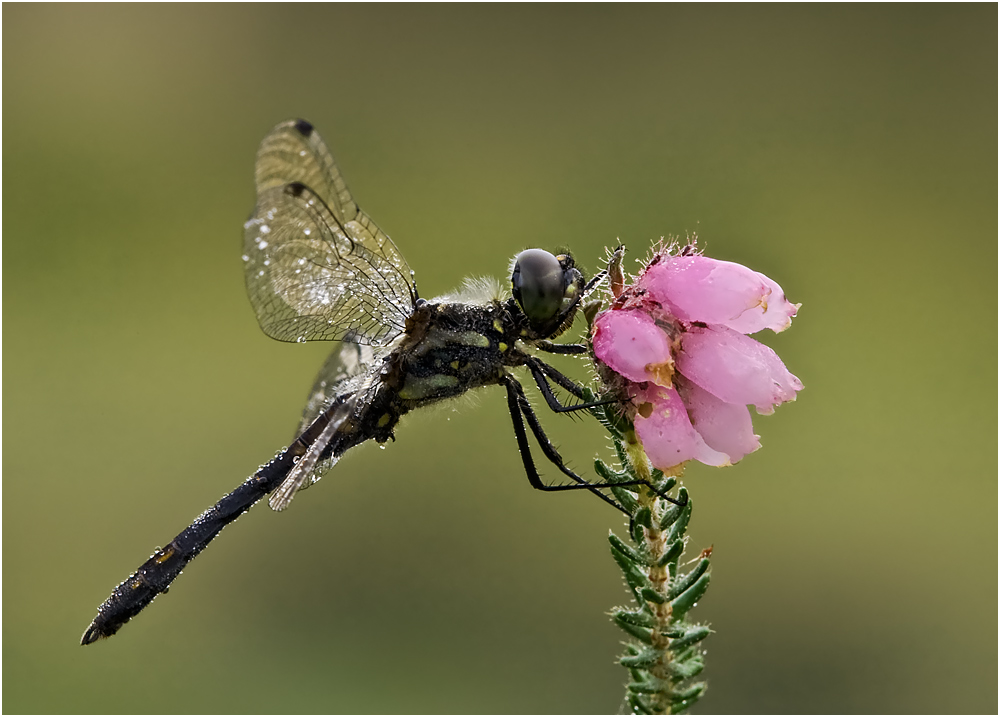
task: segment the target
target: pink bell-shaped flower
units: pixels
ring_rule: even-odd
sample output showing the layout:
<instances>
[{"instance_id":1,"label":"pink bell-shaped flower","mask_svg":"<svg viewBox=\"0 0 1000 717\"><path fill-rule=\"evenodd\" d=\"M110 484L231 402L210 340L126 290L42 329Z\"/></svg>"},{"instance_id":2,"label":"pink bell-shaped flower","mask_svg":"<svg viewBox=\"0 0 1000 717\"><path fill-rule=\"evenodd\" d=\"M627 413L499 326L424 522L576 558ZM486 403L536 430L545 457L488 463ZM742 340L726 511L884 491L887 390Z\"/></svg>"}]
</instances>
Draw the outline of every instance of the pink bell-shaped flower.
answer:
<instances>
[{"instance_id":1,"label":"pink bell-shaped flower","mask_svg":"<svg viewBox=\"0 0 1000 717\"><path fill-rule=\"evenodd\" d=\"M677 473L688 459L716 466L733 464L760 447L758 436L754 435L748 404L760 414L770 414L778 404L794 400L802 385L771 349L746 335L768 328L778 333L789 326L800 305L789 303L777 282L738 264L703 257L690 245L673 255L668 248L659 250L633 284L624 286L611 309L596 316L591 333L594 353L598 360L623 378L635 408L634 426L652 464L667 473Z\"/></svg>"}]
</instances>

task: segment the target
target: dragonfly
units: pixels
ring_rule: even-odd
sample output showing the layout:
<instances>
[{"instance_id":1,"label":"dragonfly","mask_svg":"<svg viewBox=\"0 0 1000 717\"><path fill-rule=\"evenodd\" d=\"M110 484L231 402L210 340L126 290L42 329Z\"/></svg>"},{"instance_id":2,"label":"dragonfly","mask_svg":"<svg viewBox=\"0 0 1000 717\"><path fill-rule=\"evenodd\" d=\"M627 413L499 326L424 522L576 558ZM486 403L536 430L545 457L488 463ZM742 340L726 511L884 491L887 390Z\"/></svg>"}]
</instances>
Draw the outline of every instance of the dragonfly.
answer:
<instances>
[{"instance_id":1,"label":"dragonfly","mask_svg":"<svg viewBox=\"0 0 1000 717\"><path fill-rule=\"evenodd\" d=\"M248 295L263 333L284 342L339 341L318 373L293 442L205 512L115 588L81 638L83 646L111 636L156 598L223 529L266 496L272 510L285 510L296 495L326 473L350 448L369 441L390 441L403 414L484 386L502 386L524 469L531 487L543 491L589 490L624 513L621 504L601 491L608 483L589 482L570 469L547 437L512 368L526 368L551 411L565 414L619 401L615 397L596 400L584 388L536 356L536 352L584 354L587 346L552 342L568 330L585 299L606 276L605 270L587 282L569 253L556 255L537 247L520 252L512 263L509 295L487 281L468 281L457 295L427 300L419 296L413 273L391 239L356 204L326 144L307 120L284 121L267 134L258 150L255 169L256 207L244 227L243 261ZM528 431L533 435L546 459L573 482L551 485L543 482L531 455ZM559 386L581 402L564 406L551 385ZM646 481L631 481L614 485L635 486Z\"/></svg>"}]
</instances>

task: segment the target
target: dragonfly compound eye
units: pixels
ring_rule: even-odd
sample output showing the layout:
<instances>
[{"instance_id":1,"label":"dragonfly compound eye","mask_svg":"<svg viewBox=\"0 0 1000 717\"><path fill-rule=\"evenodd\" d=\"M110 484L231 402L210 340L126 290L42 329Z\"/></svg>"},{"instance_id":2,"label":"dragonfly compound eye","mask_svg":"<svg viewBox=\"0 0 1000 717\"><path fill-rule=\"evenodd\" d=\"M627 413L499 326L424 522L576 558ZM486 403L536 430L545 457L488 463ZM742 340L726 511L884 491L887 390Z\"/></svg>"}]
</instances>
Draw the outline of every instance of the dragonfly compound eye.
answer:
<instances>
[{"instance_id":1,"label":"dragonfly compound eye","mask_svg":"<svg viewBox=\"0 0 1000 717\"><path fill-rule=\"evenodd\" d=\"M514 266L511 277L513 297L532 325L536 327L544 326L553 320L561 310L566 288L564 268L553 254L540 249L528 249L515 256Z\"/></svg>"}]
</instances>

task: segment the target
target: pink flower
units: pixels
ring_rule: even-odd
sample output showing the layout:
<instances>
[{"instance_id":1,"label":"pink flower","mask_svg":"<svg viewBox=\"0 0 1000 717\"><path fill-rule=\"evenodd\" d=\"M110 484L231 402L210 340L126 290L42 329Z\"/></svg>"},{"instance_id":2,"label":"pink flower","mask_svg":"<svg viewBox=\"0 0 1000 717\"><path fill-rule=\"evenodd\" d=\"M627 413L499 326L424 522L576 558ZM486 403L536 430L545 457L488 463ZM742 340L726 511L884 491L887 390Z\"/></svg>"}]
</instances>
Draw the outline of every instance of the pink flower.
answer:
<instances>
[{"instance_id":1,"label":"pink flower","mask_svg":"<svg viewBox=\"0 0 1000 717\"><path fill-rule=\"evenodd\" d=\"M600 314L593 323L592 341L596 359L623 378L635 408L634 425L652 465L668 473L678 473L683 463L691 459L719 467L733 463L759 448L759 437L754 434L748 405L753 405L759 414L770 414L778 404L794 400L802 385L771 349L746 336L768 327L778 333L789 326L800 305L788 303L778 283L739 264L703 257L690 245L671 255L669 248L659 250L634 283L621 289L611 309Z\"/></svg>"}]
</instances>

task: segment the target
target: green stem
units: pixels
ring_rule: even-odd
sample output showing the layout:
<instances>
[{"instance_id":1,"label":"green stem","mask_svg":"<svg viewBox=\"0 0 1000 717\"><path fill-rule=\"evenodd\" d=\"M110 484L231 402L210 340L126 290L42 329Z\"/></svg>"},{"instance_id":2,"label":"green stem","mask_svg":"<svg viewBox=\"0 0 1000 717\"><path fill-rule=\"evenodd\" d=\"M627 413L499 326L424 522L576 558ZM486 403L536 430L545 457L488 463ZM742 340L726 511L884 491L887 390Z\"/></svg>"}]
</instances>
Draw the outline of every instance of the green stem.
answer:
<instances>
[{"instance_id":1,"label":"green stem","mask_svg":"<svg viewBox=\"0 0 1000 717\"><path fill-rule=\"evenodd\" d=\"M704 552L691 571L682 575L678 566L686 541L685 535L692 508L686 489L679 488L676 505L659 496L676 485L676 479L653 470L632 425L620 416L598 415L609 430L623 469L619 473L597 460L597 468L600 475L622 481L641 480L656 487L655 491L643 485L638 490L617 486L612 492L631 512L630 544L613 534L609 536L613 554L637 603L633 608L618 608L613 613L614 620L632 639L620 661L630 672L626 700L634 712L649 714L677 714L690 708L705 690L705 682L689 684L688 680L703 671L703 653L696 645L711 633L708 627L689 622L686 615L704 594L709 581L709 550Z\"/></svg>"},{"instance_id":2,"label":"green stem","mask_svg":"<svg viewBox=\"0 0 1000 717\"><path fill-rule=\"evenodd\" d=\"M652 517L652 527L642 527L643 545L652 563L648 575L652 590L659 599L645 601L654 618L650 644L659 654L659 658L648 669L653 676L662 681L665 688L651 695L650 706L655 714L670 714L673 695L669 666L671 659L669 632L672 614L672 607L667 594L671 579L670 566L663 559L667 549L664 531L659 528L659 520L662 516L662 500L646 486L642 486L638 497L639 505L648 509ZM640 440L633 429L626 432L624 442L626 455L636 476L652 483L652 470Z\"/></svg>"}]
</instances>

